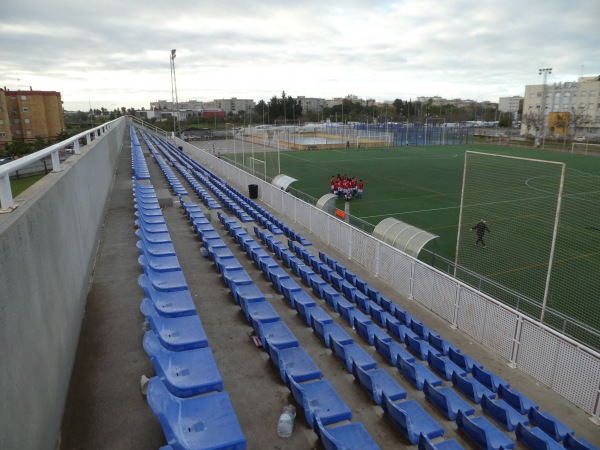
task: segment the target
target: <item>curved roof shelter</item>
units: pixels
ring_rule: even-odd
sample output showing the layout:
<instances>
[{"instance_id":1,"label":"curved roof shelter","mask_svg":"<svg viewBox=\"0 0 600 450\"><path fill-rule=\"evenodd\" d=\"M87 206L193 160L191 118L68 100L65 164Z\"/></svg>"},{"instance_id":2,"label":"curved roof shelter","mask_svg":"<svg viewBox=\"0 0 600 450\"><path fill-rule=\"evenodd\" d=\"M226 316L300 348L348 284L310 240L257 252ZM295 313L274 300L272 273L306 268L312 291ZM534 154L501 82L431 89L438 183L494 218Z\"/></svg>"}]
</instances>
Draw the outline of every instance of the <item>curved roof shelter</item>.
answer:
<instances>
[{"instance_id":1,"label":"curved roof shelter","mask_svg":"<svg viewBox=\"0 0 600 450\"><path fill-rule=\"evenodd\" d=\"M291 177L283 174L280 174L274 177L272 181L272 184L286 191L290 184L298 180L296 179Z\"/></svg>"},{"instance_id":2,"label":"curved roof shelter","mask_svg":"<svg viewBox=\"0 0 600 450\"><path fill-rule=\"evenodd\" d=\"M333 215L336 209L336 205L337 195L331 194L324 194L317 202L316 207L328 213Z\"/></svg>"},{"instance_id":3,"label":"curved roof shelter","mask_svg":"<svg viewBox=\"0 0 600 450\"><path fill-rule=\"evenodd\" d=\"M418 255L425 244L438 236L401 221L394 218L386 218L379 223L375 228L373 232L373 236L413 257L418 257Z\"/></svg>"}]
</instances>

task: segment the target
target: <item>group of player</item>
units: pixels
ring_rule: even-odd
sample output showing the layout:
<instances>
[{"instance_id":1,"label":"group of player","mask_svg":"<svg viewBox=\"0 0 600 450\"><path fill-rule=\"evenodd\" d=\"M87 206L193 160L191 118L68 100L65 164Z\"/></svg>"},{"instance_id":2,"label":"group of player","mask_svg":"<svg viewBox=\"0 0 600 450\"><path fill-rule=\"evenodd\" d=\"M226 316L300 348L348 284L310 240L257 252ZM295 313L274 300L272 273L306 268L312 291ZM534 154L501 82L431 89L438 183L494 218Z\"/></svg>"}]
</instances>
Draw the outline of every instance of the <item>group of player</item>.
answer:
<instances>
[{"instance_id":1,"label":"group of player","mask_svg":"<svg viewBox=\"0 0 600 450\"><path fill-rule=\"evenodd\" d=\"M357 177L350 177L345 174L342 177L339 173L338 176L332 175L330 182L331 193L345 198L349 202L353 197L362 198L364 187L364 183L362 179L358 180Z\"/></svg>"}]
</instances>

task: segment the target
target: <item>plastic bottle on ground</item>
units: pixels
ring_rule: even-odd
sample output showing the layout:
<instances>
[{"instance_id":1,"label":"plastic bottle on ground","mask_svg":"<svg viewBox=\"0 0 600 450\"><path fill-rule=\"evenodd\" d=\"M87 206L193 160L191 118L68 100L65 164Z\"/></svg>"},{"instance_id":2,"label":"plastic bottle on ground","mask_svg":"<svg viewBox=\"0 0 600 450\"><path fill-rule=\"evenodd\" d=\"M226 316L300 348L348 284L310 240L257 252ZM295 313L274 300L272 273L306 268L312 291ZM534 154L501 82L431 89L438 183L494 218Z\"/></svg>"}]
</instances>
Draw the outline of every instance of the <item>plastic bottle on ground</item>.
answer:
<instances>
[{"instance_id":1,"label":"plastic bottle on ground","mask_svg":"<svg viewBox=\"0 0 600 450\"><path fill-rule=\"evenodd\" d=\"M279 418L277 430L278 436L281 437L286 438L291 436L293 431L294 421L296 413L295 406L290 404L284 407L281 414Z\"/></svg>"}]
</instances>

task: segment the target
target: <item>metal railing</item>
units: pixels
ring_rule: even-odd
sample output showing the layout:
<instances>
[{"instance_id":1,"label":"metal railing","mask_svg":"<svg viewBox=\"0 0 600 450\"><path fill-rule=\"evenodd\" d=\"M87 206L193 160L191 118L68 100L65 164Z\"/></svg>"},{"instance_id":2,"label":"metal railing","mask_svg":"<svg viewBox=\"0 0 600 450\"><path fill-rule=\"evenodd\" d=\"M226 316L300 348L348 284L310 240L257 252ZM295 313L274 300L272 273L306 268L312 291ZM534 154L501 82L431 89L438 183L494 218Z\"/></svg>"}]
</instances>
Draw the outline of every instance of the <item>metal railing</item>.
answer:
<instances>
[{"instance_id":1,"label":"metal railing","mask_svg":"<svg viewBox=\"0 0 600 450\"><path fill-rule=\"evenodd\" d=\"M18 170L32 165L36 163L40 160L49 156L51 157L52 172L61 172L61 164L59 152L73 144L73 152L76 156L81 154L82 144L81 140L84 141L83 146L90 145L92 141L104 134L124 119L126 118L122 117L81 133L43 149L20 158L0 166L0 213L9 213L15 210L18 206L13 197L10 181L10 174Z\"/></svg>"}]
</instances>

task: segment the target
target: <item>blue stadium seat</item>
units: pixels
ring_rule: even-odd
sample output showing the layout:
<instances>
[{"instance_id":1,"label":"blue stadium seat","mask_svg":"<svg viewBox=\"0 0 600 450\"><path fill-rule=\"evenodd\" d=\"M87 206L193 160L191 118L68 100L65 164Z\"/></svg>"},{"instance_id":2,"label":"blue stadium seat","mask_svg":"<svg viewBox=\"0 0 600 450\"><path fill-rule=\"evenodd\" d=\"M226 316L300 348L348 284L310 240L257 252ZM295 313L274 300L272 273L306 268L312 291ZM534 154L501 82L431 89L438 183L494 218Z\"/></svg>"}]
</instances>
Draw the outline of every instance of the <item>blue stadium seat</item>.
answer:
<instances>
[{"instance_id":1,"label":"blue stadium seat","mask_svg":"<svg viewBox=\"0 0 600 450\"><path fill-rule=\"evenodd\" d=\"M430 332L428 339L429 343L436 349L441 352L442 355L447 356L451 348L452 349L459 354L461 352L457 347L453 346L450 342L444 339L440 336Z\"/></svg>"},{"instance_id":2,"label":"blue stadium seat","mask_svg":"<svg viewBox=\"0 0 600 450\"><path fill-rule=\"evenodd\" d=\"M247 320L257 333L258 335L258 324L260 323L275 322L281 320L279 315L268 301L264 300L260 301L245 302L240 305L242 309L246 313Z\"/></svg>"},{"instance_id":3,"label":"blue stadium seat","mask_svg":"<svg viewBox=\"0 0 600 450\"><path fill-rule=\"evenodd\" d=\"M434 443L426 436L421 435L418 446L418 450L463 450L463 447L454 439L445 440Z\"/></svg>"},{"instance_id":4,"label":"blue stadium seat","mask_svg":"<svg viewBox=\"0 0 600 450\"><path fill-rule=\"evenodd\" d=\"M257 335L260 337L263 348L271 355L271 347L280 349L300 346L298 341L291 331L283 321L277 321L275 322L268 322L264 323L258 322L258 328Z\"/></svg>"},{"instance_id":5,"label":"blue stadium seat","mask_svg":"<svg viewBox=\"0 0 600 450\"><path fill-rule=\"evenodd\" d=\"M455 372L452 377L453 385L462 392L476 404L480 404L483 396L493 399L496 398L496 394L472 377L462 377Z\"/></svg>"},{"instance_id":6,"label":"blue stadium seat","mask_svg":"<svg viewBox=\"0 0 600 450\"><path fill-rule=\"evenodd\" d=\"M425 397L429 399L432 403L440 409L448 419L455 420L459 411L461 411L468 416L475 414L475 409L468 403L449 386L440 387L436 389L426 380L424 384L423 390Z\"/></svg>"},{"instance_id":7,"label":"blue stadium seat","mask_svg":"<svg viewBox=\"0 0 600 450\"><path fill-rule=\"evenodd\" d=\"M531 408L538 409L538 405L530 400L518 391L514 389L509 389L502 385L499 386L498 393L498 397L505 401L507 403L513 408L521 414L528 414Z\"/></svg>"},{"instance_id":8,"label":"blue stadium seat","mask_svg":"<svg viewBox=\"0 0 600 450\"><path fill-rule=\"evenodd\" d=\"M141 303L140 308L150 327L165 348L172 351L179 351L209 346L206 334L203 328L198 314L176 317L167 317L161 316L155 308L150 299L146 298Z\"/></svg>"},{"instance_id":9,"label":"blue stadium seat","mask_svg":"<svg viewBox=\"0 0 600 450\"><path fill-rule=\"evenodd\" d=\"M372 369L366 370L354 363L352 372L354 376L372 396L374 400L378 405L382 405L382 396L385 394L391 401L395 401L406 398L407 392L400 386L396 380L383 369Z\"/></svg>"},{"instance_id":10,"label":"blue stadium seat","mask_svg":"<svg viewBox=\"0 0 600 450\"><path fill-rule=\"evenodd\" d=\"M290 378L290 387L293 395L298 404L304 409L307 422L316 431L318 426L316 419L319 419L323 425L327 425L346 420L351 420L352 416L352 412L339 396L328 380L311 381L303 383L298 383Z\"/></svg>"},{"instance_id":11,"label":"blue stadium seat","mask_svg":"<svg viewBox=\"0 0 600 450\"><path fill-rule=\"evenodd\" d=\"M343 345L336 341L330 336L331 349L344 365L346 369L349 373L352 373L353 365L356 364L366 370L376 368L378 363L358 344L355 343Z\"/></svg>"},{"instance_id":12,"label":"blue stadium seat","mask_svg":"<svg viewBox=\"0 0 600 450\"><path fill-rule=\"evenodd\" d=\"M563 443L564 447L568 450L598 450L598 448L592 444L592 443L581 437L576 437L572 434L567 434L565 438Z\"/></svg>"},{"instance_id":13,"label":"blue stadium seat","mask_svg":"<svg viewBox=\"0 0 600 450\"><path fill-rule=\"evenodd\" d=\"M520 423L525 426L529 425L529 419L515 410L503 400L493 400L484 396L481 403L482 410L493 418L507 430L510 431L514 431Z\"/></svg>"},{"instance_id":14,"label":"blue stadium seat","mask_svg":"<svg viewBox=\"0 0 600 450\"><path fill-rule=\"evenodd\" d=\"M302 291L295 292L291 294L291 302L298 313L307 323L310 326L310 319L309 314L310 310L316 306L316 303L305 291L301 290Z\"/></svg>"},{"instance_id":15,"label":"blue stadium seat","mask_svg":"<svg viewBox=\"0 0 600 450\"><path fill-rule=\"evenodd\" d=\"M504 387L509 388L510 384L503 380L492 372L475 365L472 369L472 376L493 392L497 392L500 385L504 385Z\"/></svg>"},{"instance_id":16,"label":"blue stadium seat","mask_svg":"<svg viewBox=\"0 0 600 450\"><path fill-rule=\"evenodd\" d=\"M552 437L555 441L560 442L569 434L574 434L574 432L553 416L546 412L541 412L535 408L531 408L528 415L533 425L535 425L541 429L547 434Z\"/></svg>"},{"instance_id":17,"label":"blue stadium seat","mask_svg":"<svg viewBox=\"0 0 600 450\"><path fill-rule=\"evenodd\" d=\"M317 417L318 432L325 450L379 450L379 448L362 424L359 422L349 422L342 425L330 427L325 427Z\"/></svg>"},{"instance_id":18,"label":"blue stadium seat","mask_svg":"<svg viewBox=\"0 0 600 450\"><path fill-rule=\"evenodd\" d=\"M147 298L149 298L157 311L162 315L166 317L175 317L192 315L197 313L194 302L188 289L177 291L165 292L156 290L146 275L142 274L138 279L138 283L142 288Z\"/></svg>"},{"instance_id":19,"label":"blue stadium seat","mask_svg":"<svg viewBox=\"0 0 600 450\"><path fill-rule=\"evenodd\" d=\"M375 336L374 341L374 345L376 350L380 354L391 364L395 367L397 367L399 357L413 363L415 362L415 358L411 353L407 351L405 347L395 341L381 340L379 336Z\"/></svg>"},{"instance_id":20,"label":"blue stadium seat","mask_svg":"<svg viewBox=\"0 0 600 450\"><path fill-rule=\"evenodd\" d=\"M226 391L189 398L182 399L172 395L157 377L152 377L148 383L147 400L150 407L159 420L168 444L172 449L209 449L226 448L232 450L246 450L246 441Z\"/></svg>"},{"instance_id":21,"label":"blue stadium seat","mask_svg":"<svg viewBox=\"0 0 600 450\"><path fill-rule=\"evenodd\" d=\"M326 324L333 323L333 319L319 306L314 306L316 307L310 309L308 314L307 321L313 330L316 330L317 326L321 331Z\"/></svg>"},{"instance_id":22,"label":"blue stadium seat","mask_svg":"<svg viewBox=\"0 0 600 450\"><path fill-rule=\"evenodd\" d=\"M163 272L182 270L176 255L172 255L156 256L146 252L144 246L139 250L143 253L138 257L138 263L141 265L144 272L148 274L148 270Z\"/></svg>"},{"instance_id":23,"label":"blue stadium seat","mask_svg":"<svg viewBox=\"0 0 600 450\"><path fill-rule=\"evenodd\" d=\"M338 324L334 322L325 324L321 328L318 324L318 322L313 322L314 328L315 333L321 338L327 347L333 350L333 343L335 342L339 345L346 345L354 343L354 341L346 331Z\"/></svg>"},{"instance_id":24,"label":"blue stadium seat","mask_svg":"<svg viewBox=\"0 0 600 450\"><path fill-rule=\"evenodd\" d=\"M403 433L413 445L418 444L421 435L425 436L431 439L444 436L444 430L419 404L416 400L401 401L395 403L384 394L382 405L383 410L400 429Z\"/></svg>"},{"instance_id":25,"label":"blue stadium seat","mask_svg":"<svg viewBox=\"0 0 600 450\"><path fill-rule=\"evenodd\" d=\"M457 372L456 373L461 376L466 376L466 371L446 357L436 355L429 351L428 357L428 361L429 365L446 379L451 382L453 373Z\"/></svg>"},{"instance_id":26,"label":"blue stadium seat","mask_svg":"<svg viewBox=\"0 0 600 450\"><path fill-rule=\"evenodd\" d=\"M452 362L456 363L460 367L464 369L467 373L471 373L473 366L477 366L483 369L483 366L467 355L462 353L457 349L449 347L448 352L448 356Z\"/></svg>"},{"instance_id":27,"label":"blue stadium seat","mask_svg":"<svg viewBox=\"0 0 600 450\"><path fill-rule=\"evenodd\" d=\"M210 392L223 390L223 382L215 362L211 349L208 347L176 352L169 351L162 346L153 331L147 331L144 336L143 347L152 362L158 377L173 395L183 398Z\"/></svg>"},{"instance_id":28,"label":"blue stadium seat","mask_svg":"<svg viewBox=\"0 0 600 450\"><path fill-rule=\"evenodd\" d=\"M420 339L416 339L411 336L407 334L405 337L405 341L407 348L423 361L427 361L428 355L430 352L437 356L440 356L440 352L431 346L427 341Z\"/></svg>"},{"instance_id":29,"label":"blue stadium seat","mask_svg":"<svg viewBox=\"0 0 600 450\"><path fill-rule=\"evenodd\" d=\"M272 356L274 356L273 360L275 364L279 369L281 378L284 383L289 386L289 379L293 379L297 382L303 382L311 380L320 380L323 376L322 372L302 347L290 347L283 349L273 349Z\"/></svg>"},{"instance_id":30,"label":"blue stadium seat","mask_svg":"<svg viewBox=\"0 0 600 450\"><path fill-rule=\"evenodd\" d=\"M514 448L516 444L512 440L497 428L483 416L479 416L471 418L467 417L462 411L459 411L456 421L458 428L467 434L480 448L490 450L505 450Z\"/></svg>"},{"instance_id":31,"label":"blue stadium seat","mask_svg":"<svg viewBox=\"0 0 600 450\"><path fill-rule=\"evenodd\" d=\"M424 383L427 379L431 386L438 386L442 385L442 381L437 376L427 369L424 365L417 361L412 363L399 357L397 362L397 366L401 374L407 379L419 390L423 390Z\"/></svg>"},{"instance_id":32,"label":"blue stadium seat","mask_svg":"<svg viewBox=\"0 0 600 450\"><path fill-rule=\"evenodd\" d=\"M564 450L565 448L537 427L530 428L522 424L518 424L515 433L517 441L521 442L531 449L534 450Z\"/></svg>"}]
</instances>

